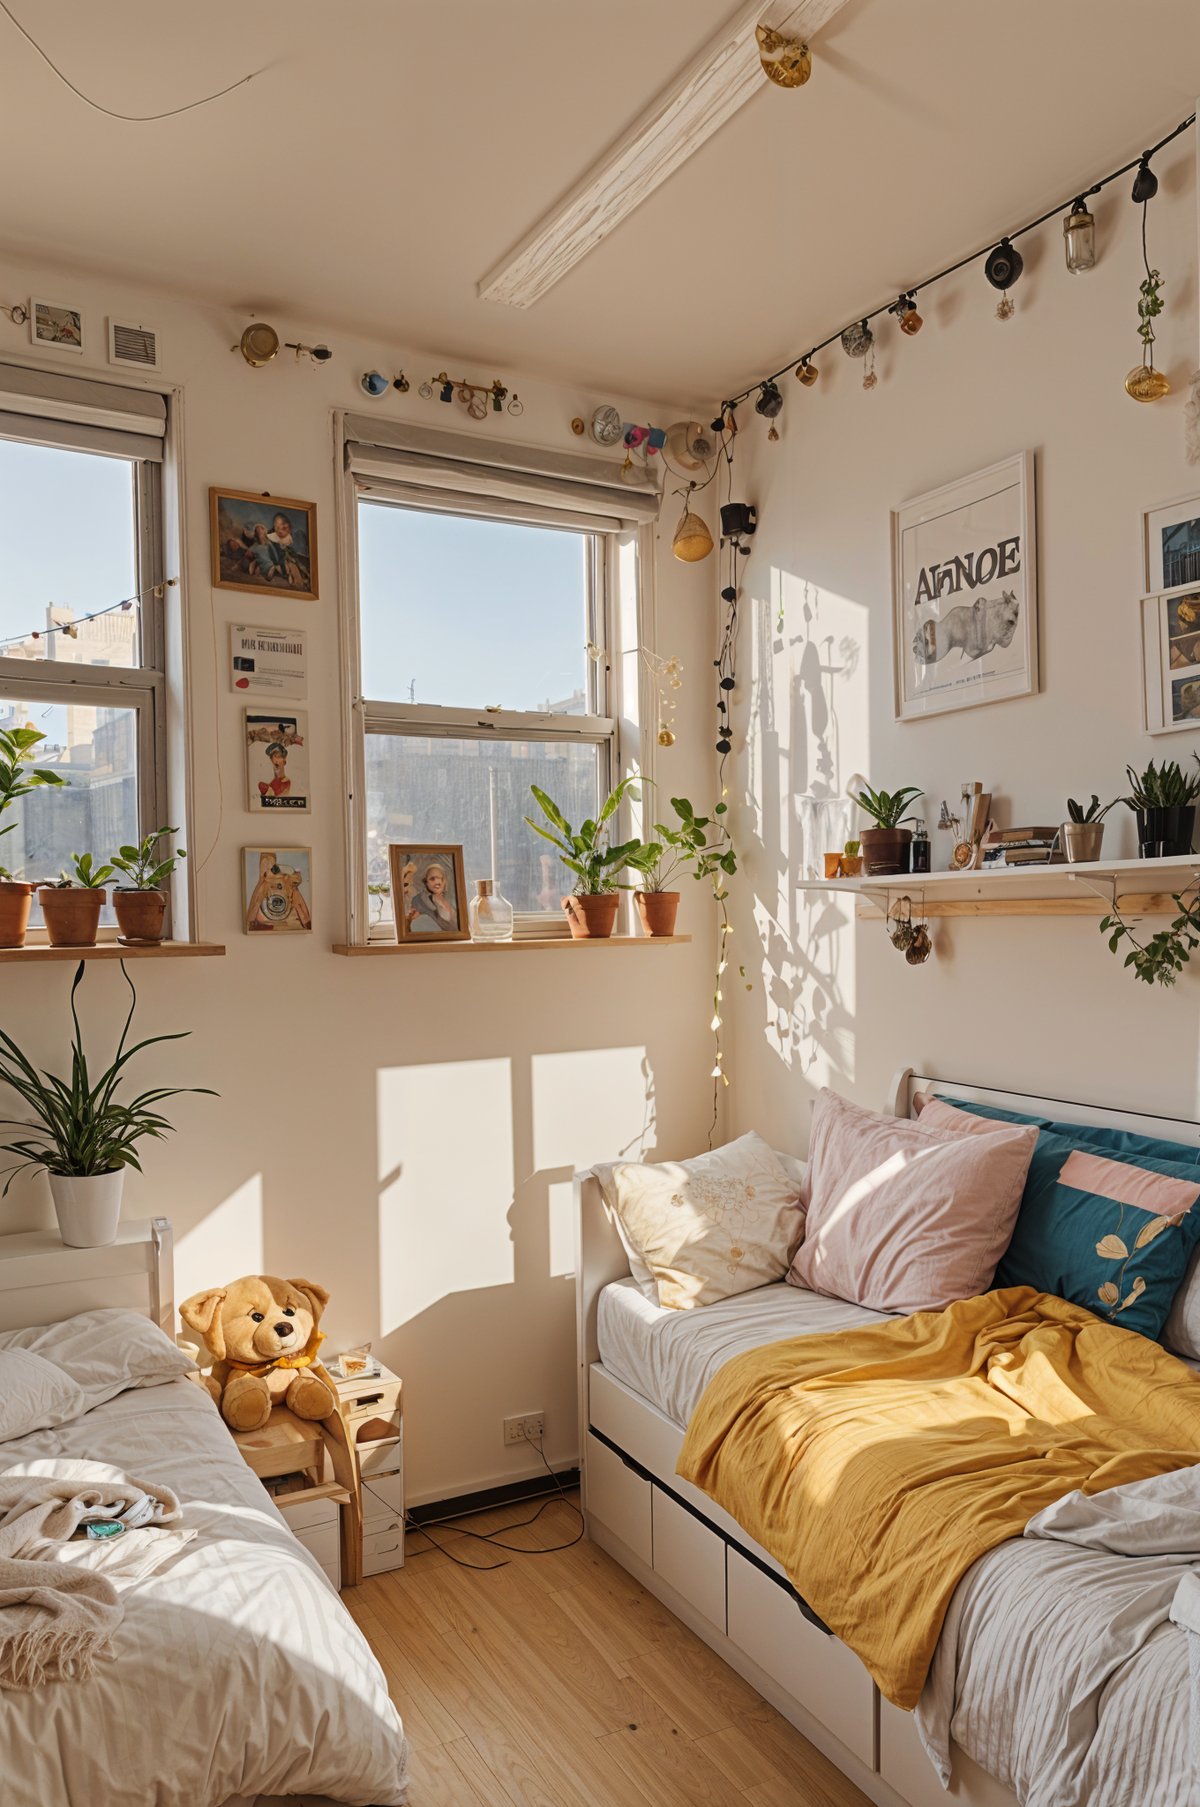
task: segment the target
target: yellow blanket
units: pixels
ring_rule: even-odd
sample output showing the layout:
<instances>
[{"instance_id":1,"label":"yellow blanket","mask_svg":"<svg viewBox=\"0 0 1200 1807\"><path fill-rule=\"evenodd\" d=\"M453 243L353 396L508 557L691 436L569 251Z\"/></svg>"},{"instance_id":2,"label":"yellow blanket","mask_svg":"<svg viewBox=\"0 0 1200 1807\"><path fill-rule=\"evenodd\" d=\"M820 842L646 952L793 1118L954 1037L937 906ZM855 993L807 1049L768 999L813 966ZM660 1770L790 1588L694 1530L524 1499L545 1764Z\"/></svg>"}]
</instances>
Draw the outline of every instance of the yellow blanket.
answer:
<instances>
[{"instance_id":1,"label":"yellow blanket","mask_svg":"<svg viewBox=\"0 0 1200 1807\"><path fill-rule=\"evenodd\" d=\"M1014 1287L869 1328L784 1341L735 1357L717 1372L692 1417L678 1465L679 1474L702 1488L783 1565L797 1590L864 1663L885 1695L903 1709L916 1706L952 1592L967 1568L988 1549L1019 1534L1035 1513L1075 1488L1091 1493L1200 1462L1200 1379L1156 1344L1052 1295Z\"/></svg>"}]
</instances>

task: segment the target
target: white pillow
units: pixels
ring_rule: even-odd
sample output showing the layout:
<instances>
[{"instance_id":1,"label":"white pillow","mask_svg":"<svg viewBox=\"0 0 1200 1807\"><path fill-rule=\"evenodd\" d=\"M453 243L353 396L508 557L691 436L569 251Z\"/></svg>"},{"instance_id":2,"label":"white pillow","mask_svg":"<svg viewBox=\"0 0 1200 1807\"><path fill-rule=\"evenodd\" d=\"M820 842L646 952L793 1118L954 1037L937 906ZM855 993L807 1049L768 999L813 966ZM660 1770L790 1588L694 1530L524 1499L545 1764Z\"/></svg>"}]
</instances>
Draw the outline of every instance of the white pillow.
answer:
<instances>
[{"instance_id":1,"label":"white pillow","mask_svg":"<svg viewBox=\"0 0 1200 1807\"><path fill-rule=\"evenodd\" d=\"M20 1348L37 1353L62 1370L81 1388L89 1410L129 1388L156 1385L187 1374L194 1364L150 1318L126 1308L97 1308L48 1326L32 1327L0 1334L0 1350Z\"/></svg>"},{"instance_id":2,"label":"white pillow","mask_svg":"<svg viewBox=\"0 0 1200 1807\"><path fill-rule=\"evenodd\" d=\"M61 1425L81 1416L87 1408L83 1392L66 1373L41 1356L23 1349L0 1349L0 1442L22 1437L36 1431Z\"/></svg>"},{"instance_id":3,"label":"white pillow","mask_svg":"<svg viewBox=\"0 0 1200 1807\"><path fill-rule=\"evenodd\" d=\"M752 1132L725 1146L683 1162L655 1164L619 1163L595 1171L615 1215L634 1278L645 1293L664 1307L679 1309L705 1305L783 1278L804 1223L798 1207L798 1185L766 1142Z\"/></svg>"}]
</instances>

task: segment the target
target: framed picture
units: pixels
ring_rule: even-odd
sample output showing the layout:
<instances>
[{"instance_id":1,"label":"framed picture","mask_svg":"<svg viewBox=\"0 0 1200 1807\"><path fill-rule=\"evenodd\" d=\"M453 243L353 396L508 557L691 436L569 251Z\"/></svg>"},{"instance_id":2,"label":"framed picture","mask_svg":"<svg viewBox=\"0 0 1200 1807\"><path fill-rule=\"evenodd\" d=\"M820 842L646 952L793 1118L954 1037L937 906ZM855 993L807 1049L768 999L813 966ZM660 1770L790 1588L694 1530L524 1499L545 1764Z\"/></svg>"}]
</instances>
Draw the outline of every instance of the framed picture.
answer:
<instances>
[{"instance_id":1,"label":"framed picture","mask_svg":"<svg viewBox=\"0 0 1200 1807\"><path fill-rule=\"evenodd\" d=\"M1144 514L1144 589L1150 593L1157 593L1182 586L1200 585L1200 497L1191 497Z\"/></svg>"},{"instance_id":2,"label":"framed picture","mask_svg":"<svg viewBox=\"0 0 1200 1807\"><path fill-rule=\"evenodd\" d=\"M893 659L896 719L909 720L1034 693L1038 690L1038 658L1034 457L1028 451L910 501L893 512Z\"/></svg>"},{"instance_id":3,"label":"framed picture","mask_svg":"<svg viewBox=\"0 0 1200 1807\"><path fill-rule=\"evenodd\" d=\"M402 942L469 939L465 878L461 845L425 845L390 844L388 848L397 939Z\"/></svg>"},{"instance_id":4,"label":"framed picture","mask_svg":"<svg viewBox=\"0 0 1200 1807\"><path fill-rule=\"evenodd\" d=\"M1144 726L1150 735L1200 730L1200 586L1191 589L1182 587L1146 596L1141 601L1141 642L1144 703Z\"/></svg>"},{"instance_id":5,"label":"framed picture","mask_svg":"<svg viewBox=\"0 0 1200 1807\"><path fill-rule=\"evenodd\" d=\"M285 848L269 849L255 847L242 849L243 927L248 934L310 932L312 927L311 848Z\"/></svg>"},{"instance_id":6,"label":"framed picture","mask_svg":"<svg viewBox=\"0 0 1200 1807\"><path fill-rule=\"evenodd\" d=\"M265 594L275 593L302 600L318 599L316 504L243 492L211 488L210 493L211 555L212 582L215 587Z\"/></svg>"},{"instance_id":7,"label":"framed picture","mask_svg":"<svg viewBox=\"0 0 1200 1807\"><path fill-rule=\"evenodd\" d=\"M310 807L307 712L248 710L244 713L248 807L255 814L265 811L308 812Z\"/></svg>"},{"instance_id":8,"label":"framed picture","mask_svg":"<svg viewBox=\"0 0 1200 1807\"><path fill-rule=\"evenodd\" d=\"M40 347L83 354L83 313L76 308L32 298L30 302L29 326L32 344Z\"/></svg>"},{"instance_id":9,"label":"framed picture","mask_svg":"<svg viewBox=\"0 0 1200 1807\"><path fill-rule=\"evenodd\" d=\"M287 697L304 698L307 694L305 635L303 631L286 628L275 629L241 624L230 624L230 680L232 689L248 693L272 693Z\"/></svg>"}]
</instances>

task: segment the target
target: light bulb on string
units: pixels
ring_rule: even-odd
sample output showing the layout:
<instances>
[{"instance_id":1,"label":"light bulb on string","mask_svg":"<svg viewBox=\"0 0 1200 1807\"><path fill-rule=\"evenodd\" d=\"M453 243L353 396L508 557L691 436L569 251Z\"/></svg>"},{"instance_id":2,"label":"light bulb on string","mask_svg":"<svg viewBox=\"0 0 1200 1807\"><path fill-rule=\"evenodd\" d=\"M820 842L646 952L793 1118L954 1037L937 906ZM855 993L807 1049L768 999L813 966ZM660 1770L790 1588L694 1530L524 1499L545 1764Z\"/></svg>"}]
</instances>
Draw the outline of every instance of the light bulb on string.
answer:
<instances>
[{"instance_id":1,"label":"light bulb on string","mask_svg":"<svg viewBox=\"0 0 1200 1807\"><path fill-rule=\"evenodd\" d=\"M1023 269L1023 258L1007 236L989 252L984 263L984 272L987 280L995 288L1001 291L1001 299L996 308L996 318L1003 320L1010 319L1015 311L1015 305L1007 292L1018 281Z\"/></svg>"},{"instance_id":2,"label":"light bulb on string","mask_svg":"<svg viewBox=\"0 0 1200 1807\"><path fill-rule=\"evenodd\" d=\"M1135 204L1144 204L1156 196L1159 185L1157 176L1150 167L1147 154L1142 156L1136 170L1131 192L1131 197Z\"/></svg>"},{"instance_id":3,"label":"light bulb on string","mask_svg":"<svg viewBox=\"0 0 1200 1807\"><path fill-rule=\"evenodd\" d=\"M819 369L811 363L810 356L805 356L795 370L796 379L805 387L810 387L817 382L819 375Z\"/></svg>"},{"instance_id":4,"label":"light bulb on string","mask_svg":"<svg viewBox=\"0 0 1200 1807\"><path fill-rule=\"evenodd\" d=\"M900 330L909 336L915 336L924 324L923 318L917 310L915 296L910 292L901 295L888 311L896 317Z\"/></svg>"},{"instance_id":5,"label":"light bulb on string","mask_svg":"<svg viewBox=\"0 0 1200 1807\"><path fill-rule=\"evenodd\" d=\"M1096 263L1095 242L1095 222L1087 207L1083 198L1079 197L1074 202L1070 211L1063 219L1064 252L1067 270L1072 273L1081 273L1092 269Z\"/></svg>"}]
</instances>

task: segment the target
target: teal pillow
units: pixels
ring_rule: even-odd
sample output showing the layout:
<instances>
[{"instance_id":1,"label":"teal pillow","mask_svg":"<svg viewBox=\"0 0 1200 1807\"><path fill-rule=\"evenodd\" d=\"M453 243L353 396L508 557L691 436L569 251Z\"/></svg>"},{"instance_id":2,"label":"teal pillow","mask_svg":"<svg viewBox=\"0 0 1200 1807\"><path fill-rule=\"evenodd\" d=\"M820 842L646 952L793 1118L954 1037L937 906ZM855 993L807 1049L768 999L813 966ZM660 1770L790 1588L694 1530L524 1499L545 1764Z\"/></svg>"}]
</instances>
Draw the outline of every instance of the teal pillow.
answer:
<instances>
[{"instance_id":1,"label":"teal pillow","mask_svg":"<svg viewBox=\"0 0 1200 1807\"><path fill-rule=\"evenodd\" d=\"M1078 1137L1074 1125L1069 1136L1044 1127L1040 1130L1011 1242L996 1271L993 1287L1026 1286L1063 1297L1117 1324L1157 1340L1200 1237L1200 1169L1194 1160L1176 1161L1145 1155L1134 1161Z\"/></svg>"},{"instance_id":2,"label":"teal pillow","mask_svg":"<svg viewBox=\"0 0 1200 1807\"><path fill-rule=\"evenodd\" d=\"M1146 1136L1130 1130L1058 1121L1042 1116L1020 1113L991 1105L946 1098L946 1102L961 1110L980 1116L1009 1122L1036 1125L1040 1129L1052 1131L1078 1143L1085 1143L1101 1149L1115 1158L1165 1160L1200 1169L1200 1147Z\"/></svg>"}]
</instances>

